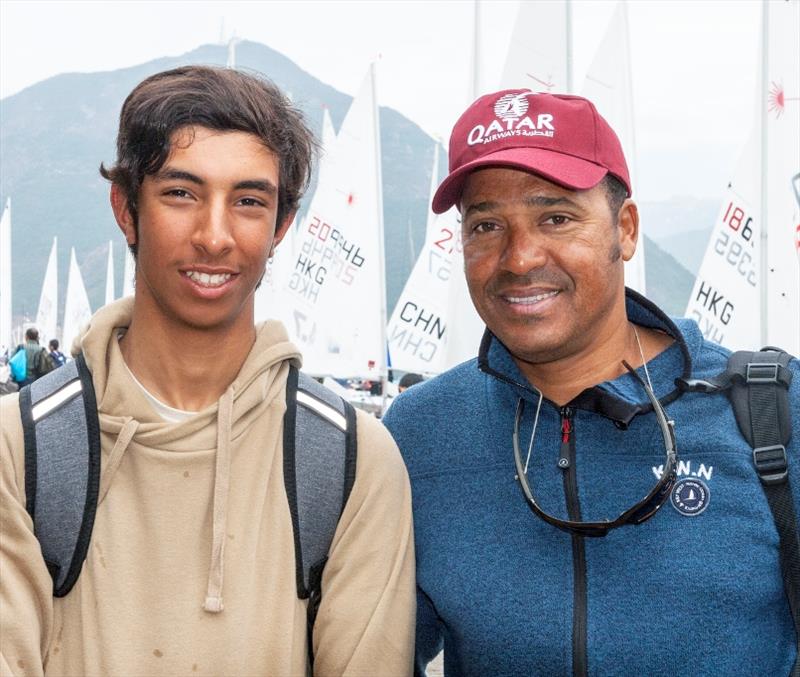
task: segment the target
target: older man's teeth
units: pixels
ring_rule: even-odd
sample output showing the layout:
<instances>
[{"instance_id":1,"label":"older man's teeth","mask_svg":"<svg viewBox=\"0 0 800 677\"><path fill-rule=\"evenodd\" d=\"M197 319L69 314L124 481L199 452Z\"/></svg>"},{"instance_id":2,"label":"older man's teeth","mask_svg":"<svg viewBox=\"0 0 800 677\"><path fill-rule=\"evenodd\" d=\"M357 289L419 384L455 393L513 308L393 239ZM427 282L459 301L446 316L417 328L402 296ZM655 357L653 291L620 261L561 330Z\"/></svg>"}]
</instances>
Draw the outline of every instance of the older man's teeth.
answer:
<instances>
[{"instance_id":1,"label":"older man's teeth","mask_svg":"<svg viewBox=\"0 0 800 677\"><path fill-rule=\"evenodd\" d=\"M509 303L520 304L532 304L557 295L560 291L556 290L551 292L525 297L517 297L507 296L506 299Z\"/></svg>"},{"instance_id":2,"label":"older man's teeth","mask_svg":"<svg viewBox=\"0 0 800 677\"><path fill-rule=\"evenodd\" d=\"M196 271L188 271L185 275L202 286L213 287L221 285L231 278L231 274L227 273L219 274L209 274Z\"/></svg>"}]
</instances>

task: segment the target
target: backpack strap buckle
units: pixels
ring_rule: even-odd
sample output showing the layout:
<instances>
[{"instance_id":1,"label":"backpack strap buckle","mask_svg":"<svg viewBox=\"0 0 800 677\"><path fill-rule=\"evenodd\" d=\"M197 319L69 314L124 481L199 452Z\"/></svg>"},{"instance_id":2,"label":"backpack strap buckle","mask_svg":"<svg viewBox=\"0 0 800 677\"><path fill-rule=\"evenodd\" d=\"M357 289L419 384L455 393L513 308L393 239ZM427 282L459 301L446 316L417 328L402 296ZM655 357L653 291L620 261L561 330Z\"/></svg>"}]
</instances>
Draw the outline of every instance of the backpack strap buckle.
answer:
<instances>
[{"instance_id":1,"label":"backpack strap buckle","mask_svg":"<svg viewBox=\"0 0 800 677\"><path fill-rule=\"evenodd\" d=\"M778 383L779 369L780 365L777 363L761 363L751 362L746 365L746 382L749 384L755 384Z\"/></svg>"},{"instance_id":2,"label":"backpack strap buckle","mask_svg":"<svg viewBox=\"0 0 800 677\"><path fill-rule=\"evenodd\" d=\"M776 484L784 482L788 475L788 459L785 447L781 445L754 448L753 453L754 465L763 484L768 485Z\"/></svg>"}]
</instances>

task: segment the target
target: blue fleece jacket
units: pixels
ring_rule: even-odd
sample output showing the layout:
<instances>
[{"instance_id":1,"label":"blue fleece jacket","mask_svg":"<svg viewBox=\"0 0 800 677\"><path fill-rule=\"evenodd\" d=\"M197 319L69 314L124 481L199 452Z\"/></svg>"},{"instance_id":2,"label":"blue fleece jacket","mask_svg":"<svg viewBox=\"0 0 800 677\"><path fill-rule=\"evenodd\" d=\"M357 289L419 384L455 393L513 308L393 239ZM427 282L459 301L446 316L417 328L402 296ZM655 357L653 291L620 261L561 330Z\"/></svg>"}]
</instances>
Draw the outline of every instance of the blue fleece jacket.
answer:
<instances>
[{"instance_id":1,"label":"blue fleece jacket","mask_svg":"<svg viewBox=\"0 0 800 677\"><path fill-rule=\"evenodd\" d=\"M499 340L487 334L479 357L399 396L384 419L404 455L412 483L418 578L417 673L444 647L446 675L565 675L586 673L592 675L788 675L796 655L796 639L780 569L777 531L752 459L752 451L740 433L726 394L678 393L674 379L681 377L709 378L725 370L729 352L704 340L694 321L670 320L649 302L628 292L627 307L630 321L669 332L677 342L647 364L654 389L675 426L679 459L678 482L666 504L646 523L614 529L604 538L576 537L550 526L531 512L515 479L512 435L518 398L526 400L519 445L526 457L538 398ZM538 503L552 514L566 519L577 514L584 520L612 519L649 493L664 466L664 443L642 386L629 374L587 390L562 409L544 399L532 448L528 476ZM793 359L790 398L793 429L788 453L796 511L800 511L800 367Z\"/></svg>"}]
</instances>

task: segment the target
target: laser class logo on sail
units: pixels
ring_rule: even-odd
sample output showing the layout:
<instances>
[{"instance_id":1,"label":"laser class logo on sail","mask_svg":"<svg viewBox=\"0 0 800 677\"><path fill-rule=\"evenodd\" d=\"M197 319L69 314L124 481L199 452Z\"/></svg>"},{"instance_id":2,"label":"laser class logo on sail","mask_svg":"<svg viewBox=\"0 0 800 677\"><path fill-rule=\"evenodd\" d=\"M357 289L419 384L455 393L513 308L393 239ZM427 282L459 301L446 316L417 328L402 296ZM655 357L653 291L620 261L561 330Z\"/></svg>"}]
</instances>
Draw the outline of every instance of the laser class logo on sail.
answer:
<instances>
[{"instance_id":1,"label":"laser class logo on sail","mask_svg":"<svg viewBox=\"0 0 800 677\"><path fill-rule=\"evenodd\" d=\"M555 129L553 122L553 115L548 113L539 113L535 117L527 115L529 104L528 97L536 94L532 92L523 92L516 94L507 94L497 100L494 107L495 119L486 126L479 124L472 128L467 137L467 142L470 146L488 143L513 136L537 136L554 137Z\"/></svg>"}]
</instances>

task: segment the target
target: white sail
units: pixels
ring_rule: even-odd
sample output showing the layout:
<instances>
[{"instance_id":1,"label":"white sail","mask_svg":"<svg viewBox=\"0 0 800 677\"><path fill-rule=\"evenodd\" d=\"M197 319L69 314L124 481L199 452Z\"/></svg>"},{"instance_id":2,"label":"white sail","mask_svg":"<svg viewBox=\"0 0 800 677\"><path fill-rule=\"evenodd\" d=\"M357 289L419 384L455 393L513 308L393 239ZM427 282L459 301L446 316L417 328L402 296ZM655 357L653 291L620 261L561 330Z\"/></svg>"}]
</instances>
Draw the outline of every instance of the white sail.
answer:
<instances>
[{"instance_id":1,"label":"white sail","mask_svg":"<svg viewBox=\"0 0 800 677\"><path fill-rule=\"evenodd\" d=\"M753 131L747 141L736 171L729 184L688 304L686 315L697 321L705 337L732 349L756 349L764 345L775 345L796 354L800 351L800 267L795 253L800 212L800 84L800 39L795 28L800 24L800 0L780 3L764 3L764 18L761 51L762 73L757 97L758 113Z\"/></svg>"},{"instance_id":2,"label":"white sail","mask_svg":"<svg viewBox=\"0 0 800 677\"><path fill-rule=\"evenodd\" d=\"M443 217L441 232L434 229L426 240L394 309L387 328L387 341L392 369L427 374L435 374L443 371L448 330L448 314L449 286L452 277L462 275L460 270L452 268L452 250L454 241L461 235L445 225Z\"/></svg>"},{"instance_id":3,"label":"white sail","mask_svg":"<svg viewBox=\"0 0 800 677\"><path fill-rule=\"evenodd\" d=\"M303 353L304 371L318 375L380 377L385 368L385 304L379 134L372 70L364 81L343 122L333 148L328 157L330 179L319 185L297 237L297 250L292 261L291 272L281 291L291 302L293 309L286 322L290 336Z\"/></svg>"},{"instance_id":4,"label":"white sail","mask_svg":"<svg viewBox=\"0 0 800 677\"><path fill-rule=\"evenodd\" d=\"M483 325L470 299L463 271L460 224L458 212L453 208L438 218L430 237L426 241L395 308L387 330L387 338L392 367L401 370L429 374L439 373L477 355Z\"/></svg>"},{"instance_id":5,"label":"white sail","mask_svg":"<svg viewBox=\"0 0 800 677\"><path fill-rule=\"evenodd\" d=\"M0 222L0 353L13 346L12 331L12 303L11 246L11 201L8 197Z\"/></svg>"},{"instance_id":6,"label":"white sail","mask_svg":"<svg viewBox=\"0 0 800 677\"><path fill-rule=\"evenodd\" d=\"M128 247L126 245L125 252L125 257L123 277L123 297L133 296L134 292L135 284L136 266L135 261Z\"/></svg>"},{"instance_id":7,"label":"white sail","mask_svg":"<svg viewBox=\"0 0 800 677\"><path fill-rule=\"evenodd\" d=\"M434 235L439 215L435 214L431 207L434 196L440 181L440 169L439 165L440 161L440 144L438 141L434 146L434 157L429 192L426 229L425 233L426 241Z\"/></svg>"},{"instance_id":8,"label":"white sail","mask_svg":"<svg viewBox=\"0 0 800 677\"><path fill-rule=\"evenodd\" d=\"M438 217L430 210L425 243L399 298L387 327L387 340L392 369L428 374L440 373L476 355L483 327L469 296L463 271L460 222L457 210L453 208ZM438 183L438 146L437 144L432 174L430 203Z\"/></svg>"},{"instance_id":9,"label":"white sail","mask_svg":"<svg viewBox=\"0 0 800 677\"><path fill-rule=\"evenodd\" d=\"M39 332L41 345L46 345L48 341L57 337L58 289L57 250L57 237L54 237L41 290L36 320L36 326Z\"/></svg>"},{"instance_id":10,"label":"white sail","mask_svg":"<svg viewBox=\"0 0 800 677\"><path fill-rule=\"evenodd\" d=\"M318 173L317 184L318 186L329 181L329 165L327 160L336 142L336 135L328 108L324 106L323 111L323 118L321 134L321 148L318 169Z\"/></svg>"},{"instance_id":11,"label":"white sail","mask_svg":"<svg viewBox=\"0 0 800 677\"><path fill-rule=\"evenodd\" d=\"M617 5L604 36L598 48L584 81L582 95L591 100L619 137L628 165L632 188L636 188L636 154L632 84L627 3L621 0ZM625 264L625 284L643 294L646 290L645 277L644 236L641 227L635 256Z\"/></svg>"},{"instance_id":12,"label":"white sail","mask_svg":"<svg viewBox=\"0 0 800 677\"><path fill-rule=\"evenodd\" d=\"M291 274L296 251L297 225L292 224L282 241L276 248L273 258L268 261L262 282L255 293L254 318L256 322L262 322L268 319L284 319L288 324L293 316L294 302L292 297L283 293L283 288ZM323 110L320 157L318 166L317 189L331 180L328 169L329 163L328 158L336 142L336 134L328 110L326 106Z\"/></svg>"},{"instance_id":13,"label":"white sail","mask_svg":"<svg viewBox=\"0 0 800 677\"><path fill-rule=\"evenodd\" d=\"M691 294L685 315L695 320L706 338L733 349L756 349L759 343L758 298L758 276L760 218L759 214L760 196L760 147L758 135L754 133L749 138L728 186Z\"/></svg>"},{"instance_id":14,"label":"white sail","mask_svg":"<svg viewBox=\"0 0 800 677\"><path fill-rule=\"evenodd\" d=\"M113 253L113 243L109 240L108 247L107 267L106 276L105 294L104 303L106 305L112 303L115 299L115 285L114 276Z\"/></svg>"},{"instance_id":15,"label":"white sail","mask_svg":"<svg viewBox=\"0 0 800 677\"><path fill-rule=\"evenodd\" d=\"M551 0L547 2L520 2L498 89L527 88L536 92L565 93L572 91L571 70L571 6L569 0Z\"/></svg>"},{"instance_id":16,"label":"white sail","mask_svg":"<svg viewBox=\"0 0 800 677\"><path fill-rule=\"evenodd\" d=\"M800 354L800 275L796 247L798 229L800 222L800 77L800 0L764 3L765 39L766 45L764 75L761 92L762 128L764 158L762 176L762 219L769 226L762 234L762 242L766 239L766 259L762 265L766 284L762 288L762 344L778 346L796 355Z\"/></svg>"},{"instance_id":17,"label":"white sail","mask_svg":"<svg viewBox=\"0 0 800 677\"><path fill-rule=\"evenodd\" d=\"M448 330L445 355L442 370L446 370L477 356L485 327L472 302L466 281L460 231L461 223L459 213L453 208L443 215L456 234L451 259L451 269L453 273L448 290Z\"/></svg>"},{"instance_id":18,"label":"white sail","mask_svg":"<svg viewBox=\"0 0 800 677\"><path fill-rule=\"evenodd\" d=\"M242 41L234 34L229 40L227 44L227 53L226 68L232 69L236 69L236 48L237 44Z\"/></svg>"},{"instance_id":19,"label":"white sail","mask_svg":"<svg viewBox=\"0 0 800 677\"><path fill-rule=\"evenodd\" d=\"M296 228L293 223L281 242L276 248L273 258L268 261L261 283L255 292L254 307L254 321L258 323L271 319L279 319L288 320L291 316L293 306L292 299L283 293L283 287L290 275L295 250Z\"/></svg>"},{"instance_id":20,"label":"white sail","mask_svg":"<svg viewBox=\"0 0 800 677\"><path fill-rule=\"evenodd\" d=\"M77 262L74 247L71 251L64 315L62 348L63 352L69 354L75 339L83 328L89 321L91 317L91 311L88 297Z\"/></svg>"}]
</instances>

